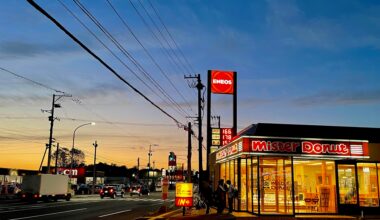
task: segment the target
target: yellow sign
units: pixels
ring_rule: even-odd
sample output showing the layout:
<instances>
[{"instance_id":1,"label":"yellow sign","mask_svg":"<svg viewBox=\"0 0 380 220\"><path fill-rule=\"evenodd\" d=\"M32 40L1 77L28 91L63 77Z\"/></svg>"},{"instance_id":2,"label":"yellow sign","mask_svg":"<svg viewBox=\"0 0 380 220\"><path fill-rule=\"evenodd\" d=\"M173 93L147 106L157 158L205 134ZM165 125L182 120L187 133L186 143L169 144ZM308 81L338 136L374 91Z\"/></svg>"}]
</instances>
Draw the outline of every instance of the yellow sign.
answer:
<instances>
[{"instance_id":1,"label":"yellow sign","mask_svg":"<svg viewBox=\"0 0 380 220\"><path fill-rule=\"evenodd\" d=\"M192 197L193 195L193 184L191 183L176 183L176 192L175 196L178 197Z\"/></svg>"}]
</instances>

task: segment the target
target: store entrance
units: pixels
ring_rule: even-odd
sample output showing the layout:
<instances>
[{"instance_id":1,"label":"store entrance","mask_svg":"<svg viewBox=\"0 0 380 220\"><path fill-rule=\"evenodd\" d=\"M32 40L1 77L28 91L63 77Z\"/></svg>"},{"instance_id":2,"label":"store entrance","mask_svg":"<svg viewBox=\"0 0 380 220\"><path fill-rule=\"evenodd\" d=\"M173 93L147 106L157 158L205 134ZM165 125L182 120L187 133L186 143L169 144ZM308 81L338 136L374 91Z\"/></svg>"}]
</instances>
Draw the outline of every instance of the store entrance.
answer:
<instances>
[{"instance_id":1,"label":"store entrance","mask_svg":"<svg viewBox=\"0 0 380 220\"><path fill-rule=\"evenodd\" d=\"M260 214L286 214L293 215L292 186L292 168L291 161L290 157L261 157L259 162L260 194Z\"/></svg>"},{"instance_id":2,"label":"store entrance","mask_svg":"<svg viewBox=\"0 0 380 220\"><path fill-rule=\"evenodd\" d=\"M338 201L338 205L339 213L345 213L349 214L354 212L359 209L358 194L356 168L356 164L354 163L350 164L346 163L341 163L337 162L337 181L339 198Z\"/></svg>"}]
</instances>

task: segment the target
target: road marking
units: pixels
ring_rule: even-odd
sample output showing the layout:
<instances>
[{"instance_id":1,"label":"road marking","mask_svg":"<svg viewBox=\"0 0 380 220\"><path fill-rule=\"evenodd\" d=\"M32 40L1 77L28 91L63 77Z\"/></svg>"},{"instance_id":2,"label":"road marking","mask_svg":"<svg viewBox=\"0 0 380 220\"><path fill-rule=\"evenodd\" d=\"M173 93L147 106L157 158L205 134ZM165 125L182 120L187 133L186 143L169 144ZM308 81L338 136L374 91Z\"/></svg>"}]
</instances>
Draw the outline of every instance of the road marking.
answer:
<instances>
[{"instance_id":1,"label":"road marking","mask_svg":"<svg viewBox=\"0 0 380 220\"><path fill-rule=\"evenodd\" d=\"M80 204L96 203L94 202L96 201L92 201L90 202L84 202L68 203L64 203L61 205L53 205L41 204L41 206L30 206L20 207L20 209L10 210L4 211L0 211L0 215L2 213L16 212L30 210L43 209L60 207L69 206Z\"/></svg>"},{"instance_id":2,"label":"road marking","mask_svg":"<svg viewBox=\"0 0 380 220\"><path fill-rule=\"evenodd\" d=\"M23 217L10 219L10 220L14 220L27 219L33 218L46 216L59 214L71 212L86 210L88 208L80 208L82 209L77 209L64 211L52 213L38 215Z\"/></svg>"},{"instance_id":3,"label":"road marking","mask_svg":"<svg viewBox=\"0 0 380 220\"><path fill-rule=\"evenodd\" d=\"M108 216L117 214L132 211L130 210L122 210L124 211L120 211L112 213L99 216L99 218L107 217Z\"/></svg>"}]
</instances>

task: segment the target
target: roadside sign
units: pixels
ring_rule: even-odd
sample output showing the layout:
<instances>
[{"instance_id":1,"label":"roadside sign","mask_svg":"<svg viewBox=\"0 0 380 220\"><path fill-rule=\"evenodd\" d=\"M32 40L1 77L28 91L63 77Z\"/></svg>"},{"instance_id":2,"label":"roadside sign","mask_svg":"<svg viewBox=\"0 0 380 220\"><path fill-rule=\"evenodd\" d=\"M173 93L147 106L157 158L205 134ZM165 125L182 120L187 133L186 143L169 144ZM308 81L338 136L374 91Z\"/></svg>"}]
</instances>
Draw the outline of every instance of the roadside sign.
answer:
<instances>
[{"instance_id":1,"label":"roadside sign","mask_svg":"<svg viewBox=\"0 0 380 220\"><path fill-rule=\"evenodd\" d=\"M168 195L169 182L167 177L164 177L162 180L162 199L165 200L167 199Z\"/></svg>"},{"instance_id":2,"label":"roadside sign","mask_svg":"<svg viewBox=\"0 0 380 220\"><path fill-rule=\"evenodd\" d=\"M191 183L176 183L176 192L175 197L176 195L175 201L175 205L181 207L191 207L193 204L193 184Z\"/></svg>"}]
</instances>

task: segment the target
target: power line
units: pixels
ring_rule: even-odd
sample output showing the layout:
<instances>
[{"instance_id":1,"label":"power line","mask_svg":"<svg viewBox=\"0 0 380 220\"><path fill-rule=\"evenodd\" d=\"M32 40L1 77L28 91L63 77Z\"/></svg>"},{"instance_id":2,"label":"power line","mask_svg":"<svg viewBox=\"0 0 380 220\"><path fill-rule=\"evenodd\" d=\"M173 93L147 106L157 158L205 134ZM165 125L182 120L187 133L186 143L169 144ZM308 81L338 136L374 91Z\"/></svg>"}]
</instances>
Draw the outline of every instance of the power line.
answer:
<instances>
[{"instance_id":1,"label":"power line","mask_svg":"<svg viewBox=\"0 0 380 220\"><path fill-rule=\"evenodd\" d=\"M60 29L87 52L91 55L114 75L128 86L134 91L159 110L168 117L172 119L179 127L185 127L185 125L181 123L175 118L160 107L152 101L140 91L132 85L120 75L111 67L104 61L80 41L49 14L37 4L32 0L28 0L29 5L30 4L37 10L44 15L50 20Z\"/></svg>"},{"instance_id":2,"label":"power line","mask_svg":"<svg viewBox=\"0 0 380 220\"><path fill-rule=\"evenodd\" d=\"M172 35L169 31L167 27L163 21L163 20L159 14L158 10L154 7L150 0L148 0L148 2L153 10L159 19L159 20L168 34L170 38L174 43L176 47L177 48L184 59L186 63L190 68L191 71L195 73L195 71L191 64L190 64L188 60L178 45L174 39Z\"/></svg>"},{"instance_id":3,"label":"power line","mask_svg":"<svg viewBox=\"0 0 380 220\"><path fill-rule=\"evenodd\" d=\"M120 59L120 57L115 54L103 41L99 39L99 37L78 18L62 1L58 0L63 7L83 26L99 43L115 57L122 65L126 68L143 84L153 93L159 97L163 102L169 106L171 105L164 99L154 90L142 79L141 79L139 75L127 65L124 61ZM175 109L173 109L177 111L179 110Z\"/></svg>"},{"instance_id":4,"label":"power line","mask_svg":"<svg viewBox=\"0 0 380 220\"><path fill-rule=\"evenodd\" d=\"M132 6L136 12L143 22L144 24L152 34L154 37L159 43L163 49L163 50L169 58L169 60L175 64L180 71L187 72L185 68L184 67L179 65L168 51L166 50L164 45L158 37L154 32L150 26L139 11L138 10L131 0L129 0L129 2Z\"/></svg>"},{"instance_id":5,"label":"power line","mask_svg":"<svg viewBox=\"0 0 380 220\"><path fill-rule=\"evenodd\" d=\"M138 38L133 31L129 26L125 20L126 19L123 19L116 9L109 0L107 0L108 3L113 10L114 12L121 21L124 26L125 26L135 39L140 45L143 49L144 51L156 66L169 82L171 85L181 97L189 107L189 108L193 111L190 105L187 100L186 100L182 94L177 88L172 81L168 76L157 62L153 57L142 43Z\"/></svg>"},{"instance_id":6,"label":"power line","mask_svg":"<svg viewBox=\"0 0 380 220\"><path fill-rule=\"evenodd\" d=\"M13 75L17 77L32 83L33 84L43 87L49 90L51 90L58 93L64 93L64 92L54 89L53 88L46 85L30 79L15 73L9 70L2 67L0 67L0 69Z\"/></svg>"},{"instance_id":7,"label":"power line","mask_svg":"<svg viewBox=\"0 0 380 220\"><path fill-rule=\"evenodd\" d=\"M148 17L152 23L153 25L156 29L161 37L166 43L169 46L170 50L175 57L176 57L179 62L184 68L186 71L191 72L191 70L186 67L175 51L172 46L167 39L163 34L162 32L154 20L145 7L140 0L139 1L139 3L143 9L145 13Z\"/></svg>"},{"instance_id":8,"label":"power line","mask_svg":"<svg viewBox=\"0 0 380 220\"><path fill-rule=\"evenodd\" d=\"M181 111L187 115L188 115L184 109L162 88L157 81L152 78L151 76L131 54L121 45L105 27L96 19L94 15L86 9L86 7L77 0L73 0L76 5L81 9L83 13L85 13L88 18L104 33L108 39L112 41L119 50L132 62L143 75L149 81L177 108ZM137 76L138 75L133 72L135 76L139 78L142 83L143 81ZM128 69L131 71L130 67Z\"/></svg>"}]
</instances>

